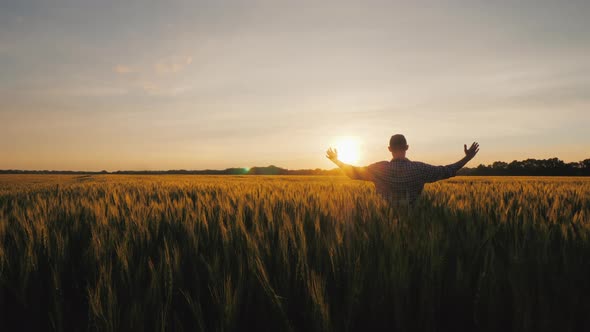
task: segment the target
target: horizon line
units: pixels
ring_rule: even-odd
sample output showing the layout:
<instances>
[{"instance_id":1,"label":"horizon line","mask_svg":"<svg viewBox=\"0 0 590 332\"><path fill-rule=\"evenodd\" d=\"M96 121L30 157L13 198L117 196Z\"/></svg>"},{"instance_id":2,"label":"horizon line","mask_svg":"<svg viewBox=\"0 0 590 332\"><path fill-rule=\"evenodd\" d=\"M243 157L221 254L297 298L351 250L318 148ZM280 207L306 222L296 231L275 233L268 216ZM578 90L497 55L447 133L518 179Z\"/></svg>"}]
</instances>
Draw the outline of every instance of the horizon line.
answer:
<instances>
[{"instance_id":1,"label":"horizon line","mask_svg":"<svg viewBox=\"0 0 590 332\"><path fill-rule=\"evenodd\" d=\"M0 173L19 172L50 172L57 173L61 172L66 173L92 173L97 174L101 173L106 174L133 172L142 172L147 173L151 172L155 173L162 172L221 172L231 170L245 170L246 173L255 168L276 168L288 171L331 171L338 170L338 167L327 169L317 167L315 168L307 168L291 169L278 166L272 164L267 166L235 167L230 167L222 169L213 169L209 168L205 169L185 169L181 168L175 169L132 169L108 170L104 169L98 170L76 170L54 169L22 169L14 168L0 169ZM549 160L556 159L568 164L577 163L581 163L590 159L590 157L576 162L567 162L556 157L543 159L530 158L519 160L514 160L509 162L505 161L497 161L487 164L481 163L473 167L464 166L463 169L473 169L482 165L485 166L491 166L495 163L504 163L521 162L529 160Z\"/></svg>"}]
</instances>

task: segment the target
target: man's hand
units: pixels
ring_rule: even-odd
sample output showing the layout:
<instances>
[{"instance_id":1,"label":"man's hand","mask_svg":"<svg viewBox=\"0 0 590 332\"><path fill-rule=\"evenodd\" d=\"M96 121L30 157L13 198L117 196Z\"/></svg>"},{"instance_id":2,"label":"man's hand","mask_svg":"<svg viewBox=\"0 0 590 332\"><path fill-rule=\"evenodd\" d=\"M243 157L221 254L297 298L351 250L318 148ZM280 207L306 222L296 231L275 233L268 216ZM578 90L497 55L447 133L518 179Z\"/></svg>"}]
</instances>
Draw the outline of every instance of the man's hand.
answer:
<instances>
[{"instance_id":1,"label":"man's hand","mask_svg":"<svg viewBox=\"0 0 590 332\"><path fill-rule=\"evenodd\" d=\"M338 154L337 149L333 148L329 148L326 152L326 157L339 167L343 172L346 175L352 179L360 180L373 181L373 177L368 170L368 167L357 167L344 163L338 159Z\"/></svg>"},{"instance_id":2,"label":"man's hand","mask_svg":"<svg viewBox=\"0 0 590 332\"><path fill-rule=\"evenodd\" d=\"M478 153L479 149L479 144L476 142L474 142L468 150L467 145L464 145L464 151L467 158L471 159Z\"/></svg>"},{"instance_id":3,"label":"man's hand","mask_svg":"<svg viewBox=\"0 0 590 332\"><path fill-rule=\"evenodd\" d=\"M338 154L336 149L329 148L326 153L326 157L332 161L334 162L338 160Z\"/></svg>"}]
</instances>

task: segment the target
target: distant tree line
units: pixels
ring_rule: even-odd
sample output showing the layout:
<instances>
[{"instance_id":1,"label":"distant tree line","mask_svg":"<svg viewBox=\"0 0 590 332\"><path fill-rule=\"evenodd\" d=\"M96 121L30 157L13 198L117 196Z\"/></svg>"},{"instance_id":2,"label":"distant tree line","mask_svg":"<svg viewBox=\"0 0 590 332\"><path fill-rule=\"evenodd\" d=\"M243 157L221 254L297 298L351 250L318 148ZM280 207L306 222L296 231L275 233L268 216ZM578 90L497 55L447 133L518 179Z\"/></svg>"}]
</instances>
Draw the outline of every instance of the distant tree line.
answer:
<instances>
[{"instance_id":1,"label":"distant tree line","mask_svg":"<svg viewBox=\"0 0 590 332\"><path fill-rule=\"evenodd\" d=\"M230 168L222 170L179 170L157 171L116 171L111 174L173 174L218 175L342 175L341 171L338 168L330 170L318 169L320 168L312 169L308 169L290 170L272 165L265 167L239 168Z\"/></svg>"},{"instance_id":2,"label":"distant tree line","mask_svg":"<svg viewBox=\"0 0 590 332\"><path fill-rule=\"evenodd\" d=\"M582 161L566 163L558 158L552 158L548 159L528 159L521 161L515 160L509 163L497 161L489 165L480 165L474 168L464 168L459 171L457 175L478 176L484 176L488 175L501 176L590 176L590 159L586 159ZM238 168L230 168L222 170L177 170L155 171L122 171L108 172L104 170L99 172L71 171L27 170L0 170L0 174L110 174L163 175L167 174L206 175L341 175L342 173L339 168L329 170L319 169L309 169L291 170L271 165L266 167Z\"/></svg>"},{"instance_id":3,"label":"distant tree line","mask_svg":"<svg viewBox=\"0 0 590 332\"><path fill-rule=\"evenodd\" d=\"M182 174L191 175L342 175L340 169L325 170L317 168L315 169L308 169L290 170L272 165L265 167L239 168L230 168L222 170L213 170L209 169L203 170L141 170L140 171L128 170L109 172L105 170L97 172L95 171L65 171L43 170L0 170L0 174L54 174L75 175L98 174L116 174L139 175L164 175L169 174L184 175Z\"/></svg>"},{"instance_id":4,"label":"distant tree line","mask_svg":"<svg viewBox=\"0 0 590 332\"><path fill-rule=\"evenodd\" d=\"M515 160L509 163L497 161L489 165L485 165L481 164L474 168L463 168L457 173L460 175L471 175L484 176L488 175L501 176L590 176L590 159L586 159L582 161L566 163L558 158L551 158L549 159L528 159L521 161Z\"/></svg>"},{"instance_id":5,"label":"distant tree line","mask_svg":"<svg viewBox=\"0 0 590 332\"><path fill-rule=\"evenodd\" d=\"M61 175L76 175L99 174L108 174L110 173L104 170L102 171L81 171L59 170L25 170L9 169L7 170L0 170L0 174L50 174Z\"/></svg>"}]
</instances>

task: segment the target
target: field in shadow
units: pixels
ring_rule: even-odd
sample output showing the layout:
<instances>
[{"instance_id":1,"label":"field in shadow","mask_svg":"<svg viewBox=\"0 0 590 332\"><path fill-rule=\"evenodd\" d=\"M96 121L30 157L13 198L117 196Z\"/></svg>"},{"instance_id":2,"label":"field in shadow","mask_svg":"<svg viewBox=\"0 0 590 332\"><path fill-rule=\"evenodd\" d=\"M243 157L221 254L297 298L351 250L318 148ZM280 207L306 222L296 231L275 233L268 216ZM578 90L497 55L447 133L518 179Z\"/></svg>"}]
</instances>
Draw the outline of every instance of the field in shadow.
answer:
<instances>
[{"instance_id":1,"label":"field in shadow","mask_svg":"<svg viewBox=\"0 0 590 332\"><path fill-rule=\"evenodd\" d=\"M64 330L119 331L124 330L223 331L246 330L275 331L354 331L377 330L578 331L590 329L590 239L590 180L534 178L459 178L427 186L422 198L414 209L394 210L379 198L370 185L337 177L282 177L100 176L68 177L46 181L0 179L0 324L10 330Z\"/></svg>"}]
</instances>

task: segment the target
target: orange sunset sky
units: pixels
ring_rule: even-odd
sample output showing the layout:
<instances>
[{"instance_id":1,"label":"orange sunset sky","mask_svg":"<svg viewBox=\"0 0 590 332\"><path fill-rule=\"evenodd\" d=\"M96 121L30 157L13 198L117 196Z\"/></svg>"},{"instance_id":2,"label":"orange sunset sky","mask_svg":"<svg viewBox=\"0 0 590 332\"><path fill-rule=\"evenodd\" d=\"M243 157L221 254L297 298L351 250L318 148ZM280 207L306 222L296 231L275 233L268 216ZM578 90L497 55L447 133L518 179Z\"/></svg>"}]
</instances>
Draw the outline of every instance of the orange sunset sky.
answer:
<instances>
[{"instance_id":1,"label":"orange sunset sky","mask_svg":"<svg viewBox=\"0 0 590 332\"><path fill-rule=\"evenodd\" d=\"M452 163L463 156L463 143L480 142L482 151L469 166L501 160L557 157L569 162L590 158L590 1L288 1L0 1L0 169L106 170L171 169L200 169L276 165L287 168L332 168L323 151L350 136L357 142L359 166L390 158L386 146L392 133L405 133L410 147L408 158L436 164Z\"/></svg>"}]
</instances>

